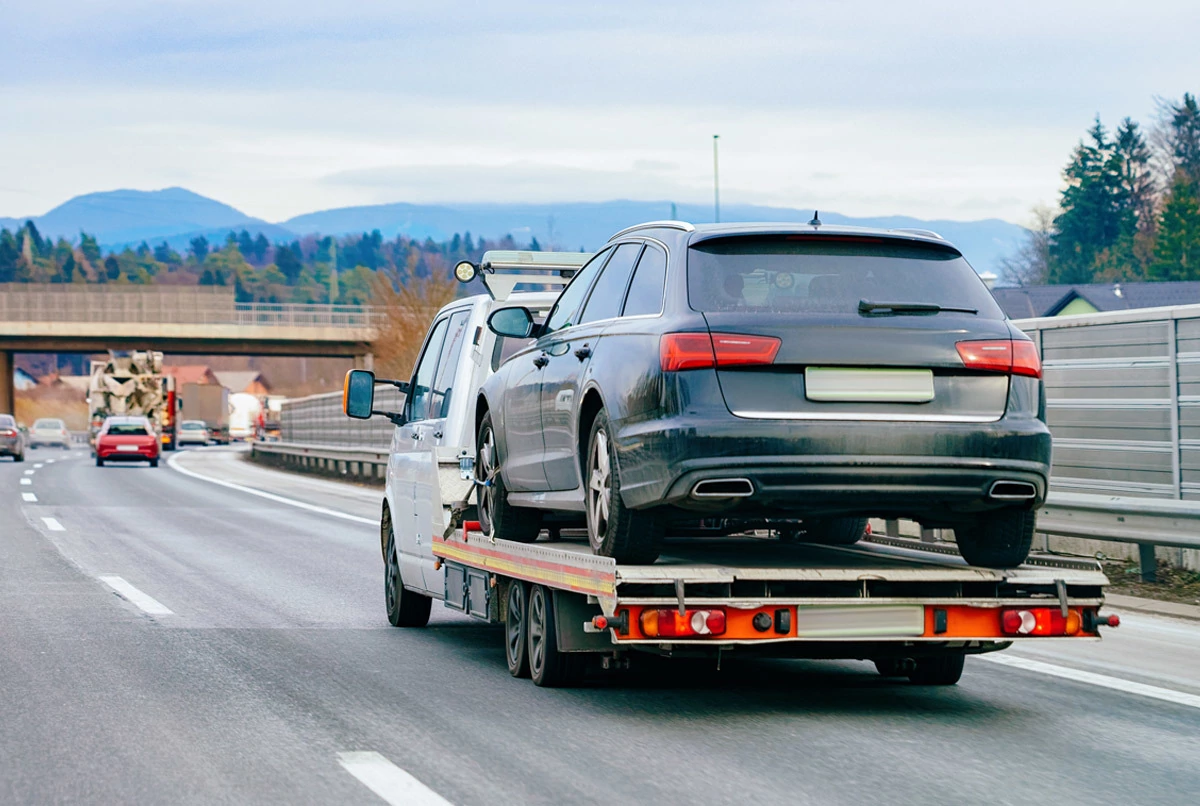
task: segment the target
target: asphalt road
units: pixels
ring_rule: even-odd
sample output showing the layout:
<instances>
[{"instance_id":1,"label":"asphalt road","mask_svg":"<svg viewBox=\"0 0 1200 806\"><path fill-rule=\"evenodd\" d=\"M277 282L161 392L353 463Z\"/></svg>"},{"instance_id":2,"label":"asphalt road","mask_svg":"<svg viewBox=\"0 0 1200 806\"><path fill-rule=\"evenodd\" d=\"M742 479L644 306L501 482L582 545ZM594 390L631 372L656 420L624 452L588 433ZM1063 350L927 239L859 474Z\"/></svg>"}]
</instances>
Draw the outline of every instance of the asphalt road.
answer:
<instances>
[{"instance_id":1,"label":"asphalt road","mask_svg":"<svg viewBox=\"0 0 1200 806\"><path fill-rule=\"evenodd\" d=\"M707 664L661 663L572 690L542 690L507 675L499 631L436 608L429 629L397 631L385 623L376 520L379 492L251 467L224 450L187 451L170 467L95 467L85 454L40 449L23 466L0 460L0 803L383 803L456 803L847 803L995 804L1196 803L1200 784L1200 623L1131 615L1103 643L1047 644L969 661L961 684L949 689L920 688L878 677L867 662L726 662L720 673ZM187 475L184 470L298 501L300 506Z\"/></svg>"}]
</instances>

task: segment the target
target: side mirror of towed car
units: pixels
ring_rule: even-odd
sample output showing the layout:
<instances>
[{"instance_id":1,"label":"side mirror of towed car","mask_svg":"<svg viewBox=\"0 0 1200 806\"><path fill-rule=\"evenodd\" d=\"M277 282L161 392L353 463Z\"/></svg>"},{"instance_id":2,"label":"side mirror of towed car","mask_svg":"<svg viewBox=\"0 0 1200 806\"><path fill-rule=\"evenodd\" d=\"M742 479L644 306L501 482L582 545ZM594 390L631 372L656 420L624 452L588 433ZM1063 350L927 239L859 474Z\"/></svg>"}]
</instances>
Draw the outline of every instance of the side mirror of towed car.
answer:
<instances>
[{"instance_id":1,"label":"side mirror of towed car","mask_svg":"<svg viewBox=\"0 0 1200 806\"><path fill-rule=\"evenodd\" d=\"M528 308L520 307L512 307L495 310L487 319L488 328L498 335L512 338L523 339L532 337L535 327L533 313Z\"/></svg>"},{"instance_id":2,"label":"side mirror of towed car","mask_svg":"<svg viewBox=\"0 0 1200 806\"><path fill-rule=\"evenodd\" d=\"M398 413L374 410L374 388L377 383L385 383L395 386L406 394L410 385L406 382L383 380L377 380L373 372L368 370L351 370L346 373L343 391L343 411L349 418L365 420L377 415L386 417L395 425L400 426L405 424L404 416Z\"/></svg>"}]
</instances>

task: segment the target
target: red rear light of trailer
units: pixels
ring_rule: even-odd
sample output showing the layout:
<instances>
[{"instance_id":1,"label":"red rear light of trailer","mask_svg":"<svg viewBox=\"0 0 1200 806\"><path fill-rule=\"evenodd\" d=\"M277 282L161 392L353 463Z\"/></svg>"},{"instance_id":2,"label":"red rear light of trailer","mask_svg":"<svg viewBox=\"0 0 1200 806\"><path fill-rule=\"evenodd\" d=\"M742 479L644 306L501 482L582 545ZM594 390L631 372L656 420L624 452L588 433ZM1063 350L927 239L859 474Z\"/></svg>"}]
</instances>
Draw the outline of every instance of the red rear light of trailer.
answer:
<instances>
[{"instance_id":1,"label":"red rear light of trailer","mask_svg":"<svg viewBox=\"0 0 1200 806\"><path fill-rule=\"evenodd\" d=\"M726 627L726 616L723 609L713 608L709 609L687 609L682 614L676 609L647 609L640 614L639 621L643 635L649 638L718 636L724 634Z\"/></svg>"},{"instance_id":2,"label":"red rear light of trailer","mask_svg":"<svg viewBox=\"0 0 1200 806\"><path fill-rule=\"evenodd\" d=\"M1080 632L1082 621L1078 611L1070 609L1064 618L1059 608L1024 608L1003 610L1001 614L1001 624L1003 632L1007 635L1054 636L1075 635Z\"/></svg>"},{"instance_id":3,"label":"red rear light of trailer","mask_svg":"<svg viewBox=\"0 0 1200 806\"><path fill-rule=\"evenodd\" d=\"M660 363L663 371L675 371L704 368L767 365L773 363L782 341L774 337L735 334L675 333L663 335L660 342Z\"/></svg>"},{"instance_id":4,"label":"red rear light of trailer","mask_svg":"<svg viewBox=\"0 0 1200 806\"><path fill-rule=\"evenodd\" d=\"M1036 345L1031 341L1023 340L991 340L989 341L965 341L956 343L956 348L965 367L972 369L990 371L1040 378L1042 373L1040 359Z\"/></svg>"}]
</instances>

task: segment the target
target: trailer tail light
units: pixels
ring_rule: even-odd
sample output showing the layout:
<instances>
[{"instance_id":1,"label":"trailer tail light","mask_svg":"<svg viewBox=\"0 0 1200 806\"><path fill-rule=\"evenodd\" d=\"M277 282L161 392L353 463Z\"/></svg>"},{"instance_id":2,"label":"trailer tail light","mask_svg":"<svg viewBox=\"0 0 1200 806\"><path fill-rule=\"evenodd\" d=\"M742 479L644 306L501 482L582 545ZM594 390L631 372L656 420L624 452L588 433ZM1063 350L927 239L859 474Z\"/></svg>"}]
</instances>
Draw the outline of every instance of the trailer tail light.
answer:
<instances>
[{"instance_id":1,"label":"trailer tail light","mask_svg":"<svg viewBox=\"0 0 1200 806\"><path fill-rule=\"evenodd\" d=\"M1070 609L1067 616L1063 617L1060 608L1039 608L1007 609L1001 612L1001 624L1004 634L1009 635L1053 636L1076 635L1081 631L1082 620L1078 610Z\"/></svg>"},{"instance_id":2,"label":"trailer tail light","mask_svg":"<svg viewBox=\"0 0 1200 806\"><path fill-rule=\"evenodd\" d=\"M956 343L956 348L963 363L967 368L1040 378L1043 373L1037 347L1031 340L994 340L992 341L965 341Z\"/></svg>"},{"instance_id":3,"label":"trailer tail light","mask_svg":"<svg viewBox=\"0 0 1200 806\"><path fill-rule=\"evenodd\" d=\"M642 633L647 638L673 637L719 636L726 632L726 616L723 609L711 608L709 609L687 609L682 614L676 609L648 609L643 611L639 618Z\"/></svg>"},{"instance_id":4,"label":"trailer tail light","mask_svg":"<svg viewBox=\"0 0 1200 806\"><path fill-rule=\"evenodd\" d=\"M781 340L774 337L717 333L676 333L664 335L660 342L660 363L663 371L674 371L718 367L769 365L773 363L781 345Z\"/></svg>"}]
</instances>

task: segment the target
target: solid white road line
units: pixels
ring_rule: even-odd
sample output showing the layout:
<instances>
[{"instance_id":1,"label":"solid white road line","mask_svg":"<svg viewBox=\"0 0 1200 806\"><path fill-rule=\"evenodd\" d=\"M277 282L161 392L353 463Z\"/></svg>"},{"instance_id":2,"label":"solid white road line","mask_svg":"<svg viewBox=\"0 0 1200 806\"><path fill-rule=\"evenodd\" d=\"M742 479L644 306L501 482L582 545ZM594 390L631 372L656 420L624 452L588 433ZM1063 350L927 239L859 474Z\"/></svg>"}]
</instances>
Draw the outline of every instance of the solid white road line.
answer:
<instances>
[{"instance_id":1,"label":"solid white road line","mask_svg":"<svg viewBox=\"0 0 1200 806\"><path fill-rule=\"evenodd\" d=\"M31 492L23 492L22 497L25 502L35 503L38 500L35 494Z\"/></svg>"},{"instance_id":2,"label":"solid white road line","mask_svg":"<svg viewBox=\"0 0 1200 806\"><path fill-rule=\"evenodd\" d=\"M296 507L332 517L375 526L379 523L378 519L366 518L315 505L270 493L246 486L200 474L182 467L178 464L179 455L177 454L168 459L168 465L174 470L187 476L267 499L279 503Z\"/></svg>"},{"instance_id":3,"label":"solid white road line","mask_svg":"<svg viewBox=\"0 0 1200 806\"><path fill-rule=\"evenodd\" d=\"M138 589L119 576L101 576L97 578L143 611L152 615L174 615L172 611L152 597Z\"/></svg>"},{"instance_id":4,"label":"solid white road line","mask_svg":"<svg viewBox=\"0 0 1200 806\"><path fill-rule=\"evenodd\" d=\"M23 485L30 485L32 484L32 480L28 478L21 478L20 480L20 484Z\"/></svg>"},{"instance_id":5,"label":"solid white road line","mask_svg":"<svg viewBox=\"0 0 1200 806\"><path fill-rule=\"evenodd\" d=\"M65 527L53 517L41 517L48 530L53 531L65 531Z\"/></svg>"},{"instance_id":6,"label":"solid white road line","mask_svg":"<svg viewBox=\"0 0 1200 806\"><path fill-rule=\"evenodd\" d=\"M393 806L449 806L449 802L408 773L377 752L363 751L359 752L343 752L338 754L338 760L342 767L387 803Z\"/></svg>"},{"instance_id":7,"label":"solid white road line","mask_svg":"<svg viewBox=\"0 0 1200 806\"><path fill-rule=\"evenodd\" d=\"M1151 698L1195 708L1200 708L1200 696L1099 674L1009 655L990 654L979 656L982 660L1015 668Z\"/></svg>"}]
</instances>

